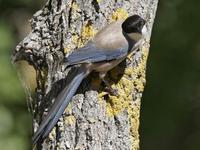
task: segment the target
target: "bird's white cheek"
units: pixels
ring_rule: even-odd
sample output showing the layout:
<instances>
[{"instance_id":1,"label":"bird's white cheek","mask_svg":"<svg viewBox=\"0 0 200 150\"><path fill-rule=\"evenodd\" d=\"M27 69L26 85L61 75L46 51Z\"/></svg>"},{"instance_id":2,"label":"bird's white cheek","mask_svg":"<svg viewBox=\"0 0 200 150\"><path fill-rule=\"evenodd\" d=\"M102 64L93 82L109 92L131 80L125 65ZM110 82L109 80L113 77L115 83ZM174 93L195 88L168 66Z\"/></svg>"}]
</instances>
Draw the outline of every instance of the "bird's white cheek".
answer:
<instances>
[{"instance_id":1,"label":"bird's white cheek","mask_svg":"<svg viewBox=\"0 0 200 150\"><path fill-rule=\"evenodd\" d=\"M145 34L147 31L147 29L145 25L142 29L142 34Z\"/></svg>"},{"instance_id":2,"label":"bird's white cheek","mask_svg":"<svg viewBox=\"0 0 200 150\"><path fill-rule=\"evenodd\" d=\"M142 36L147 38L148 36L147 27L145 25L142 29Z\"/></svg>"},{"instance_id":3,"label":"bird's white cheek","mask_svg":"<svg viewBox=\"0 0 200 150\"><path fill-rule=\"evenodd\" d=\"M131 38L131 39L135 41L139 41L142 37L142 34L138 33L131 33L127 35Z\"/></svg>"}]
</instances>

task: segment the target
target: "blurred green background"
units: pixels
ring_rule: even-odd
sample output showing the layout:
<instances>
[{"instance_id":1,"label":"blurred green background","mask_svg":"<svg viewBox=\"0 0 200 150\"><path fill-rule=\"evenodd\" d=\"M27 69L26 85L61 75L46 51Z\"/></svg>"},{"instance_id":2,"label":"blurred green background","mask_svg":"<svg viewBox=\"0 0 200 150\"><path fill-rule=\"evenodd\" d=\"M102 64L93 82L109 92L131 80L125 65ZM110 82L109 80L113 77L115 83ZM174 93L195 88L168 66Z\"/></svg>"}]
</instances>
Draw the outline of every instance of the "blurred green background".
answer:
<instances>
[{"instance_id":1,"label":"blurred green background","mask_svg":"<svg viewBox=\"0 0 200 150\"><path fill-rule=\"evenodd\" d=\"M141 150L200 150L200 36L199 38L200 30L200 0L160 0L159 4L151 41L151 47L148 59L147 70L147 83L142 100L140 135L141 143Z\"/></svg>"},{"instance_id":2,"label":"blurred green background","mask_svg":"<svg viewBox=\"0 0 200 150\"><path fill-rule=\"evenodd\" d=\"M200 32L199 24L200 20L200 16L198 12L200 9L200 1L196 0L185 1L183 0L161 0L159 5L153 31L150 51L147 68L147 83L142 101L140 134L141 144L141 150L200 150L200 66L200 39L198 35ZM31 123L31 117L26 105L25 94L20 83L15 70L10 63L10 55L15 46L19 42L27 35L30 30L28 19L30 19L33 13L40 9L44 3L44 0L0 0L0 87L0 150L25 150L30 149Z\"/></svg>"},{"instance_id":3,"label":"blurred green background","mask_svg":"<svg viewBox=\"0 0 200 150\"><path fill-rule=\"evenodd\" d=\"M0 131L0 150L26 150L30 149L31 123L31 116L27 109L27 106L25 98L25 94L22 87L17 75L15 68L11 65L10 60L10 56L12 51L19 42L27 35L30 30L30 26L27 20L31 19L32 14L38 10L42 5L45 1L37 0L0 0L0 70Z\"/></svg>"}]
</instances>

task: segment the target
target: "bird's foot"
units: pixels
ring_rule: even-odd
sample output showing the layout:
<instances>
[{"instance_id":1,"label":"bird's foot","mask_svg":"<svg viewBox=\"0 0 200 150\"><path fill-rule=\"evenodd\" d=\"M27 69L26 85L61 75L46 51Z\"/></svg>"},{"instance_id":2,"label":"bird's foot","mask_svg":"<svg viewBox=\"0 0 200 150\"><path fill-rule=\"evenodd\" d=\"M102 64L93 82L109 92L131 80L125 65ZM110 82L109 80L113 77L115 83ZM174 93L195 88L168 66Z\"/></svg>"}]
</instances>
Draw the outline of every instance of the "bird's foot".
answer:
<instances>
[{"instance_id":1,"label":"bird's foot","mask_svg":"<svg viewBox=\"0 0 200 150\"><path fill-rule=\"evenodd\" d=\"M110 95L115 96L119 96L118 90L116 89L114 89L110 87L105 87L105 91L109 93Z\"/></svg>"}]
</instances>

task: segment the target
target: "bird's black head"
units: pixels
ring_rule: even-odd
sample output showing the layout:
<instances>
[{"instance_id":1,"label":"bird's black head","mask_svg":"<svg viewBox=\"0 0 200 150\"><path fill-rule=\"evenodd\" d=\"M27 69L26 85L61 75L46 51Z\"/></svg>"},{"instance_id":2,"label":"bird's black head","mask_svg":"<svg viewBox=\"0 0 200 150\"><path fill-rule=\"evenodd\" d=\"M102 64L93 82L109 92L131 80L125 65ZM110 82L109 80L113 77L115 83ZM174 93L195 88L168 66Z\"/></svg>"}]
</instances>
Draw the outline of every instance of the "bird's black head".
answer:
<instances>
[{"instance_id":1,"label":"bird's black head","mask_svg":"<svg viewBox=\"0 0 200 150\"><path fill-rule=\"evenodd\" d=\"M146 21L138 15L133 15L129 17L122 23L122 28L125 33L141 33L142 31L143 26L145 25Z\"/></svg>"}]
</instances>

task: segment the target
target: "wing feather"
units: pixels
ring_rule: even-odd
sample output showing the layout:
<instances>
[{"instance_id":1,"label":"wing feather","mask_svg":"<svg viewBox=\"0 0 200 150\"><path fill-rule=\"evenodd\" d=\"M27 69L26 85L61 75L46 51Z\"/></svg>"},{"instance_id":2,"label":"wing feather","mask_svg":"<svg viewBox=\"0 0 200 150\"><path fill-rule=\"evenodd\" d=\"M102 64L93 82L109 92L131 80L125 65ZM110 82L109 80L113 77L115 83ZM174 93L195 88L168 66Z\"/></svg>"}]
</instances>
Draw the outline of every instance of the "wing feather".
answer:
<instances>
[{"instance_id":1,"label":"wing feather","mask_svg":"<svg viewBox=\"0 0 200 150\"><path fill-rule=\"evenodd\" d=\"M90 63L95 62L108 61L121 58L128 54L128 46L113 50L107 49L109 50L99 49L101 48L96 48L94 44L92 43L90 43L85 46L85 47L78 49L70 54L69 56L65 58L64 62L65 62L69 65L71 65L83 63Z\"/></svg>"}]
</instances>

